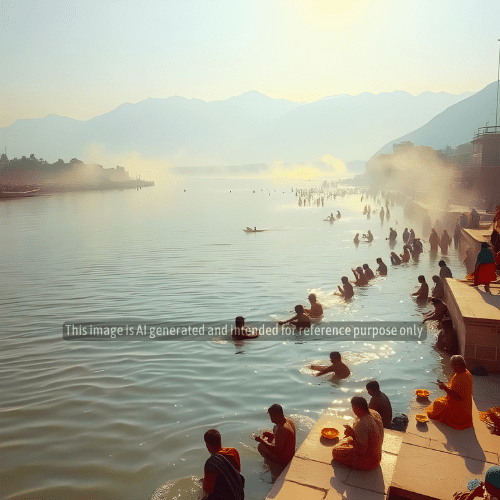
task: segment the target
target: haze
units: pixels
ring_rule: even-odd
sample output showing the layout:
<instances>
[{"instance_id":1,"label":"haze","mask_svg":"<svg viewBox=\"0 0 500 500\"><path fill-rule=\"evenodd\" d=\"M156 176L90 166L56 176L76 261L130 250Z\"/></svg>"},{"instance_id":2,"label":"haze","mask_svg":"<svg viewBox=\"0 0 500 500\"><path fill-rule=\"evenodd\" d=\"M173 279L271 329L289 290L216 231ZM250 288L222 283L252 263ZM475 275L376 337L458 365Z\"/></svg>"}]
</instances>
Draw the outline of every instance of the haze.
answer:
<instances>
[{"instance_id":1,"label":"haze","mask_svg":"<svg viewBox=\"0 0 500 500\"><path fill-rule=\"evenodd\" d=\"M83 120L108 112L126 102L136 103L150 97L164 98L175 95L209 101L226 99L253 89L273 98L283 98L298 102L315 100L328 95L390 92L404 90L415 95L425 91L459 93L479 90L496 79L497 73L500 4L499 0L467 1L353 0L256 0L108 1L2 1L0 5L0 38L2 70L0 101L0 127L5 127L22 118L37 118L55 114Z\"/></svg>"}]
</instances>

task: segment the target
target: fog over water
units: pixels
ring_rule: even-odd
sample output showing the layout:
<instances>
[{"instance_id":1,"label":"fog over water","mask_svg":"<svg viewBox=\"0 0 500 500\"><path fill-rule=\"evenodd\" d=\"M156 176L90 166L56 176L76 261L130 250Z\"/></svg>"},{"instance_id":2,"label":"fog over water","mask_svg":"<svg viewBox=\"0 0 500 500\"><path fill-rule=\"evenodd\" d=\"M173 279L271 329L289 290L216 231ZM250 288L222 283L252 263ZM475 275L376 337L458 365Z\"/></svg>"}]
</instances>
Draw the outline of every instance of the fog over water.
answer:
<instances>
[{"instance_id":1,"label":"fog over water","mask_svg":"<svg viewBox=\"0 0 500 500\"><path fill-rule=\"evenodd\" d=\"M235 446L240 453L248 500L262 500L270 489L271 475L257 451L251 433L272 425L265 410L273 403L280 403L297 424L300 444L322 411L330 407L340 414L350 415L349 398L356 394L366 395L365 383L375 377L390 398L395 412L406 412L415 389L428 387L435 396L433 381L442 374L441 356L432 348L432 334L424 342L315 341L245 342L242 346L226 341L158 342L74 342L61 340L63 322L135 319L145 322L162 320L187 324L244 316L248 325L290 317L296 303L307 305L307 295L313 291L325 308L325 321L420 321L422 310L409 295L416 290L418 275L424 274L430 284L442 255L430 255L427 243L419 262L390 267L389 226L399 231L397 251L401 253L403 228L412 226L422 239L421 222L404 220L402 207L391 207L391 218L382 225L378 213L382 204L368 201L376 211L369 221L361 215L364 206L358 194L325 201L325 207L299 207L292 187L318 187L319 183L270 182L257 179L173 179L164 184L136 191L63 193L45 197L3 201L0 205L2 284L0 288L0 387L1 393L0 498L56 498L60 500L91 498L146 500L160 487L162 498L196 498L200 490L192 476L201 477L207 454L202 434L213 426L221 431L224 446ZM349 304L332 295L344 274L352 278L351 268L367 263L375 270L377 257L384 258L390 273L360 290ZM314 361L325 361L332 350L339 350L353 373L348 380L333 382L326 377L313 377L307 366ZM452 248L445 258L457 278L466 273ZM374 243L353 246L353 236L371 229ZM322 220L339 209L343 218L331 224ZM247 226L268 230L248 235L241 230Z\"/></svg>"}]
</instances>

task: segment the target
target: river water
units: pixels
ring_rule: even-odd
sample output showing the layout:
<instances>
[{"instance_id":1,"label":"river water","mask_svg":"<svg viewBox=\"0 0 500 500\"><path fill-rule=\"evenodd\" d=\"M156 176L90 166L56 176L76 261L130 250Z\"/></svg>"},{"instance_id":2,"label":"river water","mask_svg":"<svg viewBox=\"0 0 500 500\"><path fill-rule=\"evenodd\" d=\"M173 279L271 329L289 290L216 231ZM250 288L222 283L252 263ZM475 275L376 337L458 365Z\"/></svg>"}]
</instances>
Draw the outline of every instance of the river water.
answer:
<instances>
[{"instance_id":1,"label":"river water","mask_svg":"<svg viewBox=\"0 0 500 500\"><path fill-rule=\"evenodd\" d=\"M421 223L404 221L402 207L391 207L391 219L382 225L377 213L369 221L361 213L364 205L357 194L325 201L325 206L298 207L293 182L277 184L255 179L173 179L160 186L137 191L68 193L0 202L0 250L2 279L0 290L0 386L2 397L0 409L0 499L94 499L147 500L158 489L158 497L168 499L198 498L204 461L208 458L202 435L213 426L222 433L223 446L235 446L240 452L248 500L262 500L271 487L271 475L257 451L251 433L272 425L265 410L278 402L297 424L299 444L323 410L332 407L337 413L349 415L349 398L356 394L366 395L364 385L375 377L392 401L394 411L407 412L416 387L435 389L430 382L443 375L441 357L432 347L432 337L422 342L283 341L234 343L221 341L161 342L75 342L62 340L63 322L135 319L139 321L203 322L245 316L247 324L290 317L297 302L306 305L309 292L314 291L325 308L325 321L420 321L423 309L408 295L416 289L418 274L425 274L429 283L441 256L430 255L427 244L419 262L390 267L389 224L401 232L412 223L419 237ZM375 279L348 304L332 295L343 274L352 277L350 269L366 262L375 270L377 256L389 264L389 276ZM331 350L339 350L353 374L339 383L313 376L306 367L313 361L326 361ZM445 258L456 277L466 273L453 248ZM354 247L353 236L371 229L376 240ZM333 224L322 221L329 213L341 210L342 218ZM246 234L241 230L247 226L265 228L267 232Z\"/></svg>"}]
</instances>

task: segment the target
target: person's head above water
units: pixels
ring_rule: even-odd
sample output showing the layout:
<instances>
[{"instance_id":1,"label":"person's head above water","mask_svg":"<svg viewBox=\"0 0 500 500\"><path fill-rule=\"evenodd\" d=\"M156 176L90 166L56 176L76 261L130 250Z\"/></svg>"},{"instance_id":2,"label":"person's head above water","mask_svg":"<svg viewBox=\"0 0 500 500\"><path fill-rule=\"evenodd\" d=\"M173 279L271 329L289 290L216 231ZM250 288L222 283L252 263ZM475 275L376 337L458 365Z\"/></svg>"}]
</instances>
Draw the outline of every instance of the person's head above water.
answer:
<instances>
[{"instance_id":1,"label":"person's head above water","mask_svg":"<svg viewBox=\"0 0 500 500\"><path fill-rule=\"evenodd\" d=\"M358 273L362 273L363 272L363 268L360 266L359 265L356 269L356 270Z\"/></svg>"},{"instance_id":2,"label":"person's head above water","mask_svg":"<svg viewBox=\"0 0 500 500\"><path fill-rule=\"evenodd\" d=\"M240 316L239 316L235 318L235 323L236 327L240 327L244 326L244 321L245 321L244 317Z\"/></svg>"},{"instance_id":3,"label":"person's head above water","mask_svg":"<svg viewBox=\"0 0 500 500\"><path fill-rule=\"evenodd\" d=\"M219 432L215 429L209 429L204 435L204 440L206 444L207 449L211 454L215 453L221 449L221 436Z\"/></svg>"},{"instance_id":4,"label":"person's head above water","mask_svg":"<svg viewBox=\"0 0 500 500\"><path fill-rule=\"evenodd\" d=\"M444 260L440 260L438 264L440 267L444 267L446 266L446 262Z\"/></svg>"},{"instance_id":5,"label":"person's head above water","mask_svg":"<svg viewBox=\"0 0 500 500\"><path fill-rule=\"evenodd\" d=\"M363 266L363 269L367 270L365 269L369 269L369 265L367 264L363 264L362 268Z\"/></svg>"},{"instance_id":6,"label":"person's head above water","mask_svg":"<svg viewBox=\"0 0 500 500\"><path fill-rule=\"evenodd\" d=\"M298 304L300 305L296 305L294 309L297 314L302 314L304 313L304 309L302 305Z\"/></svg>"},{"instance_id":7,"label":"person's head above water","mask_svg":"<svg viewBox=\"0 0 500 500\"><path fill-rule=\"evenodd\" d=\"M441 278L439 276L435 275L432 278L433 281L437 284L441 282Z\"/></svg>"},{"instance_id":8,"label":"person's head above water","mask_svg":"<svg viewBox=\"0 0 500 500\"><path fill-rule=\"evenodd\" d=\"M346 283L350 282L349 281L348 277L344 276L341 279L342 283L346 284Z\"/></svg>"},{"instance_id":9,"label":"person's head above water","mask_svg":"<svg viewBox=\"0 0 500 500\"><path fill-rule=\"evenodd\" d=\"M308 300L312 303L315 303L317 300L315 294L311 294L308 296Z\"/></svg>"},{"instance_id":10,"label":"person's head above water","mask_svg":"<svg viewBox=\"0 0 500 500\"><path fill-rule=\"evenodd\" d=\"M330 359L332 363L339 362L341 361L341 356L339 352L334 351L330 353Z\"/></svg>"},{"instance_id":11,"label":"person's head above water","mask_svg":"<svg viewBox=\"0 0 500 500\"><path fill-rule=\"evenodd\" d=\"M380 264L383 262L382 259L383 258L378 258L377 257L376 262Z\"/></svg>"},{"instance_id":12,"label":"person's head above water","mask_svg":"<svg viewBox=\"0 0 500 500\"><path fill-rule=\"evenodd\" d=\"M418 277L418 281L421 283L425 283L426 282L425 277L424 275L419 275Z\"/></svg>"}]
</instances>

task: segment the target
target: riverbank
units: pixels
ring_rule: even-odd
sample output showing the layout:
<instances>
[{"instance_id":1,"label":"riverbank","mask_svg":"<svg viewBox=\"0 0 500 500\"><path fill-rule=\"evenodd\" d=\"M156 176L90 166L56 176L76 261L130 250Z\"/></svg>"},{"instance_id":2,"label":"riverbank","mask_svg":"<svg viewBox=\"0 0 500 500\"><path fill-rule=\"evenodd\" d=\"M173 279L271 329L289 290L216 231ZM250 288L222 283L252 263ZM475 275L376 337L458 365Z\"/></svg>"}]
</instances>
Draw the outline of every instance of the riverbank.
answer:
<instances>
[{"instance_id":1,"label":"riverbank","mask_svg":"<svg viewBox=\"0 0 500 500\"><path fill-rule=\"evenodd\" d=\"M332 460L331 449L339 440L328 440L320 436L323 427L334 427L342 431L347 420L326 414L318 420L287 468L280 476L267 496L265 500L449 500L455 491L467 491L467 481L476 478L482 481L488 468L500 462L500 436L492 435L485 424L479 418L479 413L497 405L500 400L500 376L474 377L473 404L473 428L458 431L444 424L430 420L426 423L416 423L415 414L424 412L430 401L422 402L413 399L407 431L402 432L385 429L381 464L377 469L370 471L356 471ZM441 394L431 390L433 399Z\"/></svg>"}]
</instances>

